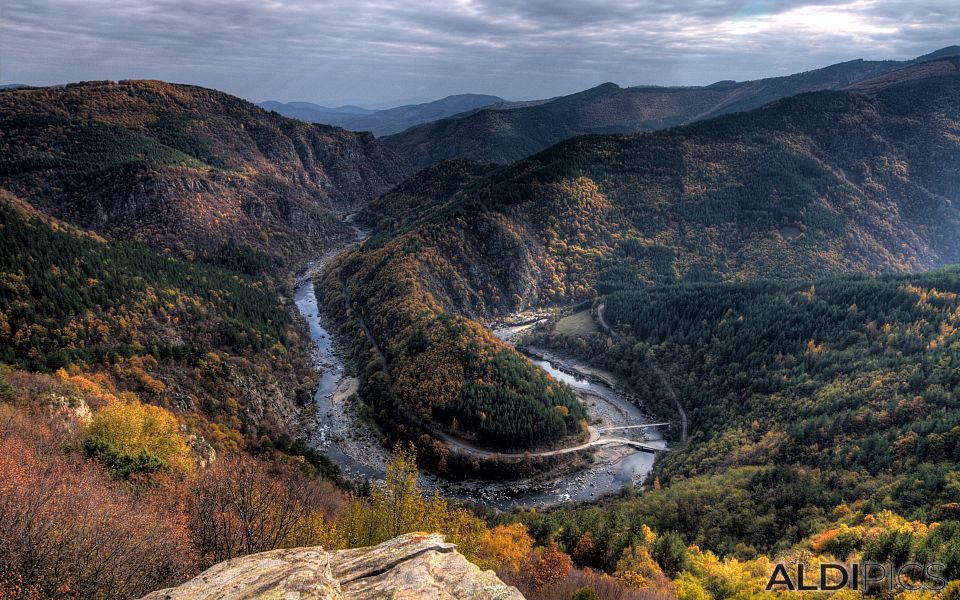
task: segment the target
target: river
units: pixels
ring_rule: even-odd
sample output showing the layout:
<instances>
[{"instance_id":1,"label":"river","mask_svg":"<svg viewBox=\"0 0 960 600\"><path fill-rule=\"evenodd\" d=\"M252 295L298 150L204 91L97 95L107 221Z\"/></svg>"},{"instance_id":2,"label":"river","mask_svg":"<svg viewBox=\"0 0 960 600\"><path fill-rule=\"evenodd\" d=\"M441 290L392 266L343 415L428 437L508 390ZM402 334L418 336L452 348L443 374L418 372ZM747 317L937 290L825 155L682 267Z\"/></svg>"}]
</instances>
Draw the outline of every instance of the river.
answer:
<instances>
[{"instance_id":1,"label":"river","mask_svg":"<svg viewBox=\"0 0 960 600\"><path fill-rule=\"evenodd\" d=\"M379 443L379 435L373 423L362 415L363 409L356 397L357 380L347 374L341 357L321 314L312 277L321 272L334 257L332 253L311 264L295 288L295 302L300 313L308 323L310 336L314 343L314 364L320 375L314 398L316 405L316 420L312 444L339 465L345 477L354 481L384 479L384 463L390 455ZM626 485L638 485L653 468L654 454L620 444L600 447L594 451L594 463L587 468L546 481L519 480L503 482L468 481L464 482L447 482L429 474L421 476L420 485L429 490L438 489L446 496L476 502L502 511L515 507L547 507L569 501L589 501L619 490ZM578 370L578 364L570 359L548 361L534 349L526 349L533 363L572 388L586 405L595 428L640 424L649 421L642 410L614 388L600 381L583 377ZM642 441L650 446L667 448L660 433L655 429L619 431L617 436ZM508 340L500 329L494 332Z\"/></svg>"},{"instance_id":2,"label":"river","mask_svg":"<svg viewBox=\"0 0 960 600\"><path fill-rule=\"evenodd\" d=\"M348 452L348 441L337 426L346 416L343 404L346 400L343 393L347 385L343 361L335 350L331 334L323 322L312 278L307 278L298 282L295 291L295 302L300 313L308 323L311 340L314 344L313 364L320 375L314 397L317 419L313 433L312 445L323 452L340 467L345 477L352 480L371 479L382 479L384 472L373 464L368 464L352 457L353 452Z\"/></svg>"}]
</instances>

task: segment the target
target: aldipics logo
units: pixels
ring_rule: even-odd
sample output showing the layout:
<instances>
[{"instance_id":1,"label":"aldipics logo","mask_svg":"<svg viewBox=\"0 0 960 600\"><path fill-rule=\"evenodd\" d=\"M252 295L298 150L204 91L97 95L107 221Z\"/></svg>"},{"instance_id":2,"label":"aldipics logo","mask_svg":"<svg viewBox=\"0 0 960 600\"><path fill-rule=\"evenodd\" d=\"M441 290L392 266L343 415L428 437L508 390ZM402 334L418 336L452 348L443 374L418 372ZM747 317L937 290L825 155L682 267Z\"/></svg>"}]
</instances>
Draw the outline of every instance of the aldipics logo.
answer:
<instances>
[{"instance_id":1,"label":"aldipics logo","mask_svg":"<svg viewBox=\"0 0 960 600\"><path fill-rule=\"evenodd\" d=\"M907 563L900 565L866 562L849 564L835 563L822 563L812 568L803 564L790 565L777 563L766 586L766 591L778 590L799 591L836 591L847 589L870 593L878 592L885 588L891 591L905 590L910 591L926 590L931 591L941 591L947 582L943 575L946 565L939 563L922 564L918 563Z\"/></svg>"}]
</instances>

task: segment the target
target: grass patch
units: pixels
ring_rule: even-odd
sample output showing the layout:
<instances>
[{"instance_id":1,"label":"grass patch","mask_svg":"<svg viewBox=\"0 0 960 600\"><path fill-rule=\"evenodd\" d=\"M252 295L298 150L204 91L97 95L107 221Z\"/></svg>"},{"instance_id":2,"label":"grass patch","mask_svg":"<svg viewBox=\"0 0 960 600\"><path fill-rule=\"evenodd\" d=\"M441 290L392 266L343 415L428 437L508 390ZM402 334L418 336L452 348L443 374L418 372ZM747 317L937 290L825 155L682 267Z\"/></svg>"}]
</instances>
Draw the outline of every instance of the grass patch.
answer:
<instances>
[{"instance_id":1,"label":"grass patch","mask_svg":"<svg viewBox=\"0 0 960 600\"><path fill-rule=\"evenodd\" d=\"M584 310L562 318L555 324L555 332L565 335L585 335L598 332L597 327L590 310Z\"/></svg>"}]
</instances>

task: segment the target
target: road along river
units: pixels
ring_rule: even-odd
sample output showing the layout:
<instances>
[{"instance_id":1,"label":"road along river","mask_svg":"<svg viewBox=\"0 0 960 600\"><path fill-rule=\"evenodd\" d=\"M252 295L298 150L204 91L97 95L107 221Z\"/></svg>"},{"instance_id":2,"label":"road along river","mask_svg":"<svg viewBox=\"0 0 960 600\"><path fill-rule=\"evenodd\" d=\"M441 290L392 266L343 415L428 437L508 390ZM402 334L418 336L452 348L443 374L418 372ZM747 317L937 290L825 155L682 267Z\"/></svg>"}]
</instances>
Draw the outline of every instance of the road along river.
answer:
<instances>
[{"instance_id":1,"label":"road along river","mask_svg":"<svg viewBox=\"0 0 960 600\"><path fill-rule=\"evenodd\" d=\"M658 428L621 429L608 432L606 428L650 423L639 407L608 383L614 381L610 375L597 373L570 360L559 360L533 349L526 349L533 363L570 386L587 406L591 421L591 442L575 450L590 448L595 458L591 466L571 473L533 480L447 482L428 474L423 474L420 484L427 489L438 489L447 497L464 499L503 510L516 506L549 506L568 501L588 501L642 481L653 467L654 453L641 450L633 444L667 449ZM316 416L312 444L339 465L345 477L352 480L382 480L389 453L380 443L380 436L356 394L358 380L346 373L343 360L320 312L313 281L333 259L336 253L330 253L311 263L295 287L295 299L298 310L307 322L314 347L314 364L320 376L315 394ZM450 451L481 455L484 451L461 446L456 439L449 439ZM494 332L503 339L511 340L517 331L503 327Z\"/></svg>"}]
</instances>

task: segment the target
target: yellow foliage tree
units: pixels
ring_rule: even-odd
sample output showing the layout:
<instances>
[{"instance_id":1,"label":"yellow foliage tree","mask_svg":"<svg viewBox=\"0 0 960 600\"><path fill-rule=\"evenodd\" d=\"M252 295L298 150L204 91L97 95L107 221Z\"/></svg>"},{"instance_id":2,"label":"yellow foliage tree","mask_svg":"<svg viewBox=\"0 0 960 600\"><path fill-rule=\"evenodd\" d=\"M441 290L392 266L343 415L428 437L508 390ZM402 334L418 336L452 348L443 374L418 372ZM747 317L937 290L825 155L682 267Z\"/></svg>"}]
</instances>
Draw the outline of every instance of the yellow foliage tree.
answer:
<instances>
[{"instance_id":1,"label":"yellow foliage tree","mask_svg":"<svg viewBox=\"0 0 960 600\"><path fill-rule=\"evenodd\" d=\"M767 593L764 590L773 566L769 558L763 556L747 561L741 561L731 557L720 559L714 553L692 548L690 573L699 581L703 589L715 600L724 600L728 598L739 598L760 597ZM689 580L684 580L689 584L687 592L693 595L697 593ZM678 582L678 597L681 586Z\"/></svg>"},{"instance_id":2,"label":"yellow foliage tree","mask_svg":"<svg viewBox=\"0 0 960 600\"><path fill-rule=\"evenodd\" d=\"M96 412L89 428L87 438L88 442L95 441L94 446L108 451L112 456L127 457L145 456L155 458L174 475L184 476L192 472L193 464L186 438L180 431L177 419L170 411L157 406L144 404L135 399L112 401Z\"/></svg>"},{"instance_id":3,"label":"yellow foliage tree","mask_svg":"<svg viewBox=\"0 0 960 600\"><path fill-rule=\"evenodd\" d=\"M485 533L478 555L479 559L476 563L483 568L490 569L498 569L507 567L515 571L520 570L527 561L532 550L534 541L523 524L518 522L508 525L498 525Z\"/></svg>"},{"instance_id":4,"label":"yellow foliage tree","mask_svg":"<svg viewBox=\"0 0 960 600\"><path fill-rule=\"evenodd\" d=\"M398 445L393 458L387 465L385 483L374 487L368 499L357 499L349 506L340 522L340 528L348 546L355 547L374 545L403 534L418 531L444 534L449 542L457 544L459 552L475 562L487 529L484 523L465 509L450 507L446 500L437 493L427 497L417 484L416 454L414 448L404 449Z\"/></svg>"},{"instance_id":5,"label":"yellow foliage tree","mask_svg":"<svg viewBox=\"0 0 960 600\"><path fill-rule=\"evenodd\" d=\"M646 587L654 580L663 575L660 568L652 557L647 545L636 545L625 549L618 562L614 574L621 582L630 587Z\"/></svg>"},{"instance_id":6,"label":"yellow foliage tree","mask_svg":"<svg viewBox=\"0 0 960 600\"><path fill-rule=\"evenodd\" d=\"M682 572L674 581L678 600L712 600L711 596L704 588L698 579L688 572Z\"/></svg>"}]
</instances>

